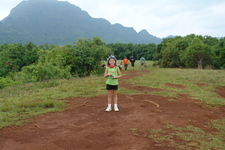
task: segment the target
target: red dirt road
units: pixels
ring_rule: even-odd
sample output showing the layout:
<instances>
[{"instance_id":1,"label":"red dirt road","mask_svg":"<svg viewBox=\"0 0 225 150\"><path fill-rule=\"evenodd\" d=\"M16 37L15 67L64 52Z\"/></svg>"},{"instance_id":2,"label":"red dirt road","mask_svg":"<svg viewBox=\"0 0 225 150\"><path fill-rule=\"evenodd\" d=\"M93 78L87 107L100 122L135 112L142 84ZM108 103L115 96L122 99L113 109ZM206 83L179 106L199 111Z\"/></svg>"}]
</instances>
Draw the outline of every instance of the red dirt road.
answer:
<instances>
[{"instance_id":1,"label":"red dirt road","mask_svg":"<svg viewBox=\"0 0 225 150\"><path fill-rule=\"evenodd\" d=\"M119 106L120 112L104 112L107 105L107 94L99 96L83 98L77 97L69 99L65 99L69 102L70 109L63 112L43 114L31 119L30 122L21 127L7 127L1 130L0 131L0 150L151 150L171 150L175 148L167 147L157 147L151 139L133 135L131 131L132 128L147 130L150 129L158 129L162 127L167 123L170 123L175 126L183 126L192 125L201 127L203 124L211 119L218 119L225 118L225 107L220 108L213 110L203 107L195 100L193 100L186 95L181 94L179 98L172 98L178 101L168 101L167 98L151 95L135 95L129 96L125 94L118 94ZM138 72L133 72L125 76L120 81L120 87L137 90L156 91L161 89L156 89L132 85L124 83L124 79L132 78L139 75ZM225 98L225 87L221 87L218 91L218 94ZM172 86L178 88L184 88L182 85L166 84L166 86Z\"/></svg>"}]
</instances>

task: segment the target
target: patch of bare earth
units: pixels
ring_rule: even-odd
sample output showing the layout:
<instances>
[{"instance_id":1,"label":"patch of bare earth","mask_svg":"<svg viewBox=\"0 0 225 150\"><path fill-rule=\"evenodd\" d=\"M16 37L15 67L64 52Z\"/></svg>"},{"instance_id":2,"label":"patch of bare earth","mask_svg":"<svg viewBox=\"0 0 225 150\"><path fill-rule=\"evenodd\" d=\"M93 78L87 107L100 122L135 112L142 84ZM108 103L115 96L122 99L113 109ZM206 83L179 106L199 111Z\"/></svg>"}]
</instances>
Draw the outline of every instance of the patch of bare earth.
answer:
<instances>
[{"instance_id":1,"label":"patch of bare earth","mask_svg":"<svg viewBox=\"0 0 225 150\"><path fill-rule=\"evenodd\" d=\"M196 85L201 87L202 86L206 86L206 84L202 83L193 83L196 84Z\"/></svg>"},{"instance_id":2,"label":"patch of bare earth","mask_svg":"<svg viewBox=\"0 0 225 150\"><path fill-rule=\"evenodd\" d=\"M202 107L196 100L192 100L189 96L180 94L176 101L168 101L165 97L150 95L134 95L130 96L125 94L118 94L120 112L104 112L107 105L107 94L94 97L89 97L85 98L81 97L77 97L66 99L68 101L70 109L64 112L50 113L40 115L31 119L30 122L20 127L17 126L9 127L0 130L0 149L3 150L151 150L149 149L158 150L169 150L175 148L167 147L157 147L151 139L133 135L131 131L133 128L141 130L156 129L162 128L166 123L170 123L175 126L186 126L188 125L201 126L210 119L220 119L225 117L225 108L223 107L214 110ZM123 82L124 79L132 78L138 76L140 72L129 71L129 75L124 76L120 82L120 87L136 90L141 90L156 91L161 89L156 89L138 86L137 86ZM220 94L224 97L225 89L224 87L218 90ZM141 72L145 74L150 72Z\"/></svg>"},{"instance_id":3,"label":"patch of bare earth","mask_svg":"<svg viewBox=\"0 0 225 150\"><path fill-rule=\"evenodd\" d=\"M218 87L217 92L216 90L217 94L218 94L222 97L225 98L225 86L221 86L223 87Z\"/></svg>"}]
</instances>

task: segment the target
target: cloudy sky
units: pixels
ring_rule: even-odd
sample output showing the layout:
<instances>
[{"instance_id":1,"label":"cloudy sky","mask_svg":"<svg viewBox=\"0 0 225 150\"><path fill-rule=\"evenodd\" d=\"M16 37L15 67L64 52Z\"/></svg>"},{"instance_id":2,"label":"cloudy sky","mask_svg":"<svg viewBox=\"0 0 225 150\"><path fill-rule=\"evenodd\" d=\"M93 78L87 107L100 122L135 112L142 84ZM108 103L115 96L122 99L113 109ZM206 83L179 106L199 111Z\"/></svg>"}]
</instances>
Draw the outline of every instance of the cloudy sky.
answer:
<instances>
[{"instance_id":1,"label":"cloudy sky","mask_svg":"<svg viewBox=\"0 0 225 150\"><path fill-rule=\"evenodd\" d=\"M126 27L132 27L138 32L145 28L150 34L162 38L171 35L178 35L183 36L188 35L193 33L197 35L208 35L214 37L225 37L225 0L65 0L79 7L83 10L87 11L89 15L95 18L103 18L107 20L112 24L119 23ZM8 16L12 8L19 4L22 0L0 0L0 20L1 20Z\"/></svg>"}]
</instances>

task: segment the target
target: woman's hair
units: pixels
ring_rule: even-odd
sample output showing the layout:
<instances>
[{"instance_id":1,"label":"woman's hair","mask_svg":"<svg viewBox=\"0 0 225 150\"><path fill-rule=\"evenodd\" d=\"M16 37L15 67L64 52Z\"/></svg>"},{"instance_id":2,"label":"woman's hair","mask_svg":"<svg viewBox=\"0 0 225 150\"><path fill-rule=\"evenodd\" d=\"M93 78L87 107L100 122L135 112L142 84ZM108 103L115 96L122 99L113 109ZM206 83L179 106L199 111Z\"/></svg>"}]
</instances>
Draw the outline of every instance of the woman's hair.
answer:
<instances>
[{"instance_id":1,"label":"woman's hair","mask_svg":"<svg viewBox=\"0 0 225 150\"><path fill-rule=\"evenodd\" d=\"M111 55L107 58L107 65L110 66L109 61L110 59L114 59L115 61L115 66L117 66L117 58L116 60L115 56Z\"/></svg>"}]
</instances>

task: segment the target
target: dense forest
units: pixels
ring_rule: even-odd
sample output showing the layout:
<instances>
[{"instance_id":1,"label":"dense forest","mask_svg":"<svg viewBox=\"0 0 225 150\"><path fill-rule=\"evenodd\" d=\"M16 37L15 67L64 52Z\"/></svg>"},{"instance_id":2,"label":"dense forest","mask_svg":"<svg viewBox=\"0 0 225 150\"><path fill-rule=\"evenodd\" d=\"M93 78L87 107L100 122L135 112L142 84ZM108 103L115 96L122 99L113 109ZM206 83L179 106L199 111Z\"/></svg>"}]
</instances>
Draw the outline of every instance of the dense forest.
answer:
<instances>
[{"instance_id":1,"label":"dense forest","mask_svg":"<svg viewBox=\"0 0 225 150\"><path fill-rule=\"evenodd\" d=\"M107 44L98 37L94 37L93 39L79 39L71 45L67 44L63 46L53 45L47 43L42 45L36 45L31 42L24 44L6 44L0 45L0 88L3 88L7 86L32 82L36 82L54 79L67 79L77 77L83 77L103 73L103 68L100 66L107 57L111 54L115 55L120 60L126 57L129 59L132 55L138 61L143 55L146 60L151 60L155 61L153 65L166 68L195 68L202 69L206 68L215 69L221 69L225 68L225 38L217 38L209 36L201 36L192 34L184 37L177 36L172 38L166 38L159 44L130 44L119 43Z\"/></svg>"}]
</instances>

